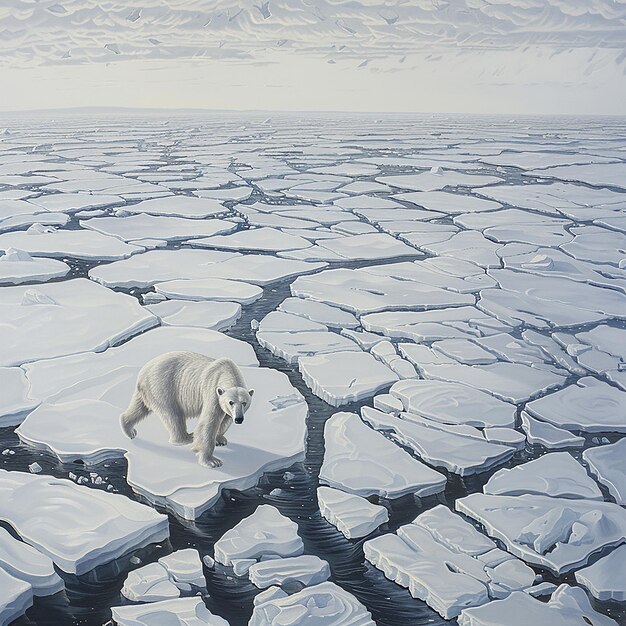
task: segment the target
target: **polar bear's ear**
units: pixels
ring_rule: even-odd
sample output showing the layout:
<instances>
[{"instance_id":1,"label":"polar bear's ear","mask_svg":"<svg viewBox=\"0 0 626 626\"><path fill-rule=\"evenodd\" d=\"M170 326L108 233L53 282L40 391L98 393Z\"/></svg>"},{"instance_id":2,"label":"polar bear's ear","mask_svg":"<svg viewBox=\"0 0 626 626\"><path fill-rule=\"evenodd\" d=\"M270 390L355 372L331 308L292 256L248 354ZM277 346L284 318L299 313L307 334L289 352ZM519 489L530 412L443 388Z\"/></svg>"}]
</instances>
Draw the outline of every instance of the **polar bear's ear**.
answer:
<instances>
[{"instance_id":1,"label":"polar bear's ear","mask_svg":"<svg viewBox=\"0 0 626 626\"><path fill-rule=\"evenodd\" d=\"M250 396L253 396L254 394L254 389L249 389L248 392Z\"/></svg>"},{"instance_id":2,"label":"polar bear's ear","mask_svg":"<svg viewBox=\"0 0 626 626\"><path fill-rule=\"evenodd\" d=\"M216 391L218 396L220 396L224 393L224 389L220 387L217 387Z\"/></svg>"}]
</instances>

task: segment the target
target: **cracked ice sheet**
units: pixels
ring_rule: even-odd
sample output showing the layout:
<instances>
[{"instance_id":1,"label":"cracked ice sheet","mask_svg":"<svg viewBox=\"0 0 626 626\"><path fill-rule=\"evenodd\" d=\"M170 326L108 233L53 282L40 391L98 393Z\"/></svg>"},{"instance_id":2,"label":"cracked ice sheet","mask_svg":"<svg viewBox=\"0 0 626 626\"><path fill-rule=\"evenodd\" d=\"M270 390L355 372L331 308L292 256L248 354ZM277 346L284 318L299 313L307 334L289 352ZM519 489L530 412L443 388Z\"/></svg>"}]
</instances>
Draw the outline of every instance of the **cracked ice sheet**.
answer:
<instances>
[{"instance_id":1,"label":"cracked ice sheet","mask_svg":"<svg viewBox=\"0 0 626 626\"><path fill-rule=\"evenodd\" d=\"M80 575L102 564L107 563L135 549L164 540L170 535L167 516L156 513L152 508L132 501L124 496L80 486L68 480L58 479L48 476L35 476L29 473L0 471L0 518L10 524L22 539L50 558L64 572Z\"/></svg>"},{"instance_id":2,"label":"cracked ice sheet","mask_svg":"<svg viewBox=\"0 0 626 626\"><path fill-rule=\"evenodd\" d=\"M17 540L6 530L0 527L0 569L29 584L35 596L47 596L52 595L64 588L64 582L56 572L52 560L27 543Z\"/></svg>"},{"instance_id":3,"label":"cracked ice sheet","mask_svg":"<svg viewBox=\"0 0 626 626\"><path fill-rule=\"evenodd\" d=\"M363 315L361 322L364 328L369 331L383 334L388 337L396 339L402 338L417 341L427 341L440 340L452 337L461 337L487 335L510 330L510 326L503 323L473 306L458 306L428 311L385 311Z\"/></svg>"},{"instance_id":4,"label":"cracked ice sheet","mask_svg":"<svg viewBox=\"0 0 626 626\"><path fill-rule=\"evenodd\" d=\"M425 308L441 308L466 304L474 304L475 298L470 295L453 293L440 288L411 282L411 291L407 290L406 281L387 276L377 276L368 272L368 267L359 269L339 269L323 271L313 276L299 277L291 284L291 292L295 296L329 304L357 314L393 309Z\"/></svg>"},{"instance_id":5,"label":"cracked ice sheet","mask_svg":"<svg viewBox=\"0 0 626 626\"><path fill-rule=\"evenodd\" d=\"M597 561L593 565L577 571L575 575L576 581L591 592L594 597L602 602L611 600L621 602L626 601L626 546L622 545L614 550L606 556Z\"/></svg>"},{"instance_id":6,"label":"cracked ice sheet","mask_svg":"<svg viewBox=\"0 0 626 626\"><path fill-rule=\"evenodd\" d=\"M375 626L370 613L355 597L330 581L308 587L297 593L291 595L272 598L255 606L248 626L281 626L286 623L292 626L303 626L319 624L326 626Z\"/></svg>"},{"instance_id":7,"label":"cracked ice sheet","mask_svg":"<svg viewBox=\"0 0 626 626\"><path fill-rule=\"evenodd\" d=\"M144 251L143 247L126 243L114 237L104 235L97 232L86 230L55 230L40 232L33 227L26 231L16 231L0 234L0 250L5 252L11 248L23 250L34 256L53 257L71 257L90 260L110 260L123 259Z\"/></svg>"},{"instance_id":8,"label":"cracked ice sheet","mask_svg":"<svg viewBox=\"0 0 626 626\"><path fill-rule=\"evenodd\" d=\"M321 514L328 522L332 524L348 539L365 537L390 519L387 509L383 506L373 504L363 497L341 491L330 487L320 486L317 490L317 499Z\"/></svg>"},{"instance_id":9,"label":"cracked ice sheet","mask_svg":"<svg viewBox=\"0 0 626 626\"><path fill-rule=\"evenodd\" d=\"M617 267L623 262L626 245L626 234L599 227L586 225L587 226L571 228L571 232L575 235L573 241L563 244L560 248L571 256L577 259L594 263L604 263L611 264Z\"/></svg>"},{"instance_id":10,"label":"cracked ice sheet","mask_svg":"<svg viewBox=\"0 0 626 626\"><path fill-rule=\"evenodd\" d=\"M297 332L279 332L262 330L256 333L257 342L263 347L292 365L298 363L301 357L321 358L321 355L337 352L361 352L360 346L345 336L332 332L326 332L318 330L301 330ZM352 377L357 377L357 372L352 368L348 374Z\"/></svg>"},{"instance_id":11,"label":"cracked ice sheet","mask_svg":"<svg viewBox=\"0 0 626 626\"><path fill-rule=\"evenodd\" d=\"M489 535L502 541L510 552L527 562L548 569L556 575L565 574L586 564L591 555L607 547L621 545L626 539L626 510L613 503L588 500L578 500L526 494L517 496L489 495L476 493L457 500L455 506L456 510L481 523Z\"/></svg>"},{"instance_id":12,"label":"cracked ice sheet","mask_svg":"<svg viewBox=\"0 0 626 626\"><path fill-rule=\"evenodd\" d=\"M8 625L21 616L33 605L33 591L30 584L13 576L0 567L0 624L4 625Z\"/></svg>"},{"instance_id":13,"label":"cracked ice sheet","mask_svg":"<svg viewBox=\"0 0 626 626\"><path fill-rule=\"evenodd\" d=\"M444 189L446 187L455 187L459 186L472 187L480 187L497 183L503 181L499 177L483 175L470 175L452 170L441 170L436 172L431 171L417 174L394 175L377 177L376 181L393 187L417 191L435 191Z\"/></svg>"},{"instance_id":14,"label":"cracked ice sheet","mask_svg":"<svg viewBox=\"0 0 626 626\"><path fill-rule=\"evenodd\" d=\"M161 320L162 325L205 328L210 330L223 331L233 326L241 315L241 305L235 302L227 301L220 302L216 301L204 301L200 302L180 300L169 300L145 307Z\"/></svg>"},{"instance_id":15,"label":"cracked ice sheet","mask_svg":"<svg viewBox=\"0 0 626 626\"><path fill-rule=\"evenodd\" d=\"M316 395L332 406L337 407L347 403L359 401L369 397L398 380L399 376L389 367L367 352L361 352L358 346L348 339L355 349L330 352L326 354L319 354L312 356L299 356L298 367L304 382L312 391ZM322 333L312 333L317 336Z\"/></svg>"},{"instance_id":16,"label":"cracked ice sheet","mask_svg":"<svg viewBox=\"0 0 626 626\"><path fill-rule=\"evenodd\" d=\"M34 258L27 252L10 248L0 257L0 285L5 284L18 284L26 282L45 282L53 278L63 277L70 271L70 267L66 263L54 259L38 258Z\"/></svg>"},{"instance_id":17,"label":"cracked ice sheet","mask_svg":"<svg viewBox=\"0 0 626 626\"><path fill-rule=\"evenodd\" d=\"M34 205L37 210L55 211L65 213L72 213L80 211L96 209L115 206L124 204L124 199L119 196L113 195L109 195L73 193L58 193L56 194L47 194L35 198L29 199L29 202Z\"/></svg>"},{"instance_id":18,"label":"cracked ice sheet","mask_svg":"<svg viewBox=\"0 0 626 626\"><path fill-rule=\"evenodd\" d=\"M596 286L612 288L626 292L626 271L611 265L578 260L558 249L540 248L531 253L511 256L503 260L505 268L533 274L563 278L577 282L585 282Z\"/></svg>"},{"instance_id":19,"label":"cracked ice sheet","mask_svg":"<svg viewBox=\"0 0 626 626\"><path fill-rule=\"evenodd\" d=\"M411 414L401 414L399 418L368 407L363 407L361 411L362 419L378 431L390 433L392 440L408 447L425 462L432 466L443 468L462 477L482 472L505 462L513 456L515 448L485 441L480 431L467 426L462 428L440 424Z\"/></svg>"},{"instance_id":20,"label":"cracked ice sheet","mask_svg":"<svg viewBox=\"0 0 626 626\"><path fill-rule=\"evenodd\" d=\"M238 253L221 251L180 249L181 250L155 250L120 261L96 267L89 271L90 278L108 287L148 287L160 282L180 279L184 280L210 278L217 278L241 281L263 286L282 279L305 273L313 272L325 267L327 263L308 263L300 261L281 259L265 255L242 255Z\"/></svg>"},{"instance_id":21,"label":"cracked ice sheet","mask_svg":"<svg viewBox=\"0 0 626 626\"><path fill-rule=\"evenodd\" d=\"M552 452L523 464L510 469L504 468L496 472L489 480L483 488L484 494L497 495L520 495L525 493L544 495L560 498L599 500L603 500L603 496L598 486L587 474L583 467L569 454L565 452Z\"/></svg>"},{"instance_id":22,"label":"cracked ice sheet","mask_svg":"<svg viewBox=\"0 0 626 626\"><path fill-rule=\"evenodd\" d=\"M252 348L248 344L213 331L180 327L165 327L145 333L118 347L96 354L91 353L33 363L26 367L31 386L31 396L43 402L23 423L18 430L19 436L31 445L52 450L61 460L83 459L86 463L97 463L107 458L125 455L128 461L128 484L150 501L165 506L186 519L193 519L213 505L224 488L246 489L254 485L263 472L288 466L303 457L306 426L307 405L283 373L268 369L260 369ZM220 449L219 455L224 461L223 467L211 469L200 466L190 447L172 447L164 426L155 414L142 423L134 440L127 439L120 430L118 418L130 400L138 371L150 359L169 350L192 350L215 358L227 356L242 366L248 384L258 389L245 428L229 431L229 445ZM155 475L154 466L167 464L168 472L161 476ZM98 419L87 420L88 414Z\"/></svg>"},{"instance_id":23,"label":"cracked ice sheet","mask_svg":"<svg viewBox=\"0 0 626 626\"><path fill-rule=\"evenodd\" d=\"M502 207L500 203L480 198L474 196L435 191L425 191L423 192L414 192L397 194L391 197L401 200L420 206L427 210L451 215L487 211L492 211Z\"/></svg>"},{"instance_id":24,"label":"cracked ice sheet","mask_svg":"<svg viewBox=\"0 0 626 626\"><path fill-rule=\"evenodd\" d=\"M193 301L234 301L243 304L250 304L262 297L263 289L255 285L243 282L218 278L201 278L203 279L175 280L157 283L154 287L156 292L168 298Z\"/></svg>"},{"instance_id":25,"label":"cracked ice sheet","mask_svg":"<svg viewBox=\"0 0 626 626\"><path fill-rule=\"evenodd\" d=\"M164 624L176 624L180 626L228 626L228 622L222 618L211 613L206 607L202 598L195 597L191 598L184 598L144 604L112 607L111 611L115 623L121 626L153 626L160 622Z\"/></svg>"},{"instance_id":26,"label":"cracked ice sheet","mask_svg":"<svg viewBox=\"0 0 626 626\"><path fill-rule=\"evenodd\" d=\"M236 224L224 220L214 219L193 219L164 216L154 216L147 214L139 214L126 217L99 217L80 221L80 225L84 228L116 237L125 241L140 241L144 239L161 239L167 241L190 239L209 236L231 232L236 228Z\"/></svg>"},{"instance_id":27,"label":"cracked ice sheet","mask_svg":"<svg viewBox=\"0 0 626 626\"><path fill-rule=\"evenodd\" d=\"M0 397L0 427L4 427L20 423L27 412L35 408L38 404L38 402L28 397L30 387L25 375L24 370L18 367L0 367L0 389L2 389L2 393Z\"/></svg>"},{"instance_id":28,"label":"cracked ice sheet","mask_svg":"<svg viewBox=\"0 0 626 626\"><path fill-rule=\"evenodd\" d=\"M124 210L130 213L146 213L151 215L176 216L191 218L205 218L221 214L228 211L221 203L216 200L189 196L168 196L161 198L155 198L143 201L136 204L124 206Z\"/></svg>"},{"instance_id":29,"label":"cracked ice sheet","mask_svg":"<svg viewBox=\"0 0 626 626\"><path fill-rule=\"evenodd\" d=\"M605 189L596 189L568 183L552 183L550 184L506 185L475 189L473 193L495 200L508 205L535 210L552 215L562 214L575 220L585 220L611 216L621 209L626 208L626 199L623 194Z\"/></svg>"},{"instance_id":30,"label":"cracked ice sheet","mask_svg":"<svg viewBox=\"0 0 626 626\"><path fill-rule=\"evenodd\" d=\"M525 172L524 175L541 178L554 178L566 181L580 182L599 187L614 187L626 189L626 163L622 162L616 163L595 163L584 165L579 165L563 166Z\"/></svg>"},{"instance_id":31,"label":"cracked ice sheet","mask_svg":"<svg viewBox=\"0 0 626 626\"><path fill-rule=\"evenodd\" d=\"M585 377L578 380L576 384L572 384L558 391L528 403L525 408L531 416L560 428L568 430L594 433L599 432L613 432L626 433L626 393L606 383L591 377Z\"/></svg>"},{"instance_id":32,"label":"cracked ice sheet","mask_svg":"<svg viewBox=\"0 0 626 626\"><path fill-rule=\"evenodd\" d=\"M375 495L387 498L395 498L412 493L418 496L426 496L443 491L446 483L445 476L427 466L414 458L376 431L364 424L357 414L349 413L336 413L325 423L324 436L326 444L323 463L320 472L320 482L346 492L364 497Z\"/></svg>"},{"instance_id":33,"label":"cracked ice sheet","mask_svg":"<svg viewBox=\"0 0 626 626\"><path fill-rule=\"evenodd\" d=\"M584 283L579 283L563 278L517 272L510 270L490 269L489 274L499 282L501 289L492 289L481 291L481 298L477 305L481 309L512 325L519 325L522 321L537 328L574 326L604 320L610 317L621 319L626 317L622 293Z\"/></svg>"},{"instance_id":34,"label":"cracked ice sheet","mask_svg":"<svg viewBox=\"0 0 626 626\"><path fill-rule=\"evenodd\" d=\"M88 351L99 351L157 324L157 318L139 305L135 298L111 291L89 280L80 278L72 280L33 287L0 287L0 342L3 346L1 365L17 365L39 359L50 358ZM75 332L77 327L81 329L80 333Z\"/></svg>"},{"instance_id":35,"label":"cracked ice sheet","mask_svg":"<svg viewBox=\"0 0 626 626\"><path fill-rule=\"evenodd\" d=\"M624 458L626 458L626 438L624 438L613 444L589 448L583 452L583 460L589 467L591 472L601 484L605 485L616 502L621 505L626 505L626 467L624 463Z\"/></svg>"},{"instance_id":36,"label":"cracked ice sheet","mask_svg":"<svg viewBox=\"0 0 626 626\"><path fill-rule=\"evenodd\" d=\"M516 558L496 549L495 543L479 533L473 526L444 506L440 505L420 515L411 523L400 527L396 534L383 535L364 543L365 558L384 572L386 576L400 585L408 588L413 597L423 600L446 619L454 619L466 607L478 606L488 603L490 599L505 597L515 591L529 588L535 581L535 572ZM494 563L491 558L493 553L499 553Z\"/></svg>"},{"instance_id":37,"label":"cracked ice sheet","mask_svg":"<svg viewBox=\"0 0 626 626\"><path fill-rule=\"evenodd\" d=\"M400 400L405 411L442 424L471 426L479 428L502 427L512 427L515 423L516 407L510 404L497 399L486 393L465 385L447 381L427 380L408 380L395 383L391 388L389 393Z\"/></svg>"},{"instance_id":38,"label":"cracked ice sheet","mask_svg":"<svg viewBox=\"0 0 626 626\"><path fill-rule=\"evenodd\" d=\"M240 251L244 250L268 252L277 252L304 249L313 245L307 239L289 234L277 229L265 227L244 230L228 235L218 235L192 241L192 245L198 247L227 249Z\"/></svg>"},{"instance_id":39,"label":"cracked ice sheet","mask_svg":"<svg viewBox=\"0 0 626 626\"><path fill-rule=\"evenodd\" d=\"M373 266L364 268L368 273L396 278L407 281L429 285L460 293L470 293L498 285L484 270L467 261L441 257L429 258L429 259Z\"/></svg>"},{"instance_id":40,"label":"cracked ice sheet","mask_svg":"<svg viewBox=\"0 0 626 626\"><path fill-rule=\"evenodd\" d=\"M545 169L555 167L571 165L583 165L597 163L608 163L615 162L618 160L599 156L581 154L558 154L550 152L539 152L529 153L521 152L519 153L507 153L494 156L488 156L480 158L480 161L484 163L498 166L515 167L526 170Z\"/></svg>"},{"instance_id":41,"label":"cracked ice sheet","mask_svg":"<svg viewBox=\"0 0 626 626\"><path fill-rule=\"evenodd\" d=\"M528 593L515 592L503 600L495 601L481 607L464 610L458 620L459 626L501 626L505 619L507 626L526 626L530 624L550 626L617 626L617 622L593 609L586 594L583 590L563 584L555 590L548 604L532 598Z\"/></svg>"}]
</instances>

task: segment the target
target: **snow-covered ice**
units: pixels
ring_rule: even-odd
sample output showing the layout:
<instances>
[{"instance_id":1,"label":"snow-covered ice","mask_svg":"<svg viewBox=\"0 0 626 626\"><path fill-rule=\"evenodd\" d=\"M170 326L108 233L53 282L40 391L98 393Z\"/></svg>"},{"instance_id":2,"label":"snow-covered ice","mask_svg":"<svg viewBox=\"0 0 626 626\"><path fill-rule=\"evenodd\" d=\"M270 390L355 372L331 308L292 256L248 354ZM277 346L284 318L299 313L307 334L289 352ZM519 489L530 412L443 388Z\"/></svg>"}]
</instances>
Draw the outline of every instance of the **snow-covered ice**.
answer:
<instances>
[{"instance_id":1,"label":"snow-covered ice","mask_svg":"<svg viewBox=\"0 0 626 626\"><path fill-rule=\"evenodd\" d=\"M620 602L626 601L626 545L621 545L607 555L601 558L592 565L579 570L575 574L576 581L582 586L589 590L594 597L602 602L612 600Z\"/></svg>"},{"instance_id":2,"label":"snow-covered ice","mask_svg":"<svg viewBox=\"0 0 626 626\"><path fill-rule=\"evenodd\" d=\"M536 579L535 572L519 560L509 555L498 565L482 559L495 549L495 544L459 516L452 513L446 507L439 505L416 518L412 523L400 527L396 534L385 534L364 543L365 557L398 584L409 589L411 595L424 601L446 619L451 619L459 615L463 608L485 604L491 599L505 597L513 592L531 587Z\"/></svg>"},{"instance_id":3,"label":"snow-covered ice","mask_svg":"<svg viewBox=\"0 0 626 626\"><path fill-rule=\"evenodd\" d=\"M206 607L201 598L193 597L141 604L112 607L113 620L119 626L154 626L158 624L175 624L179 626L228 626L228 622L222 618L211 613Z\"/></svg>"},{"instance_id":4,"label":"snow-covered ice","mask_svg":"<svg viewBox=\"0 0 626 626\"><path fill-rule=\"evenodd\" d=\"M306 586L316 585L325 581L330 577L330 568L327 562L314 555L300 555L300 556L262 561L251 566L248 572L251 582L256 586L262 589L276 585L283 586L296 582Z\"/></svg>"},{"instance_id":5,"label":"snow-covered ice","mask_svg":"<svg viewBox=\"0 0 626 626\"><path fill-rule=\"evenodd\" d=\"M238 302L209 300L203 301L168 300L149 305L146 308L160 319L163 325L206 328L212 330L223 331L234 325L241 315L242 308Z\"/></svg>"},{"instance_id":6,"label":"snow-covered ice","mask_svg":"<svg viewBox=\"0 0 626 626\"><path fill-rule=\"evenodd\" d=\"M626 505L626 465L624 461L626 457L626 438L623 438L613 444L588 448L583 453L583 460L589 467L590 471L600 483L606 486L609 492L616 502L621 505Z\"/></svg>"},{"instance_id":7,"label":"snow-covered ice","mask_svg":"<svg viewBox=\"0 0 626 626\"><path fill-rule=\"evenodd\" d=\"M482 472L505 462L513 456L515 448L495 443L491 443L484 439L480 431L471 427L457 427L444 425L415 415L402 414L399 418L365 406L361 411L363 419L378 431L390 433L392 439L411 449L425 462L432 466L444 468L450 472L464 476Z\"/></svg>"},{"instance_id":8,"label":"snow-covered ice","mask_svg":"<svg viewBox=\"0 0 626 626\"><path fill-rule=\"evenodd\" d=\"M332 406L337 407L347 403L361 400L370 397L380 390L397 381L399 377L393 370L370 354L366 352L360 352L355 344L356 350L333 351L327 354L318 354L314 356L299 356L298 365L304 381L314 394L321 398ZM322 333L313 333L317 335Z\"/></svg>"},{"instance_id":9,"label":"snow-covered ice","mask_svg":"<svg viewBox=\"0 0 626 626\"><path fill-rule=\"evenodd\" d=\"M59 278L64 276L70 271L70 267L65 263L56 259L34 258L26 251L9 248L5 252L0 258L0 284L18 284L26 282L44 282L54 278Z\"/></svg>"},{"instance_id":10,"label":"snow-covered ice","mask_svg":"<svg viewBox=\"0 0 626 626\"><path fill-rule=\"evenodd\" d=\"M522 428L526 434L528 443L532 445L541 445L548 449L558 449L572 447L582 447L585 442L584 438L576 435L567 430L554 426L550 423L538 420L529 415L526 411L522 411L521 416Z\"/></svg>"},{"instance_id":11,"label":"snow-covered ice","mask_svg":"<svg viewBox=\"0 0 626 626\"><path fill-rule=\"evenodd\" d=\"M461 614L458 620L459 626L501 626L505 619L507 626L525 626L532 624L551 626L617 626L617 622L611 618L593 609L585 592L581 589L564 584L556 589L548 603L537 600L527 593L517 592L513 593L504 600L495 601L477 608L466 609Z\"/></svg>"},{"instance_id":12,"label":"snow-covered ice","mask_svg":"<svg viewBox=\"0 0 626 626\"><path fill-rule=\"evenodd\" d=\"M484 494L503 495L540 494L561 498L603 500L603 495L597 485L587 474L582 465L566 452L553 452L542 456L536 459L510 469L500 469L492 476L483 488Z\"/></svg>"},{"instance_id":13,"label":"snow-covered ice","mask_svg":"<svg viewBox=\"0 0 626 626\"><path fill-rule=\"evenodd\" d=\"M365 497L373 495L389 498L395 498L411 493L421 497L440 492L445 488L446 477L412 457L382 435L364 424L357 414L349 413L336 413L325 423L324 436L326 446L323 463L320 472L320 482L343 491Z\"/></svg>"},{"instance_id":14,"label":"snow-covered ice","mask_svg":"<svg viewBox=\"0 0 626 626\"><path fill-rule=\"evenodd\" d=\"M290 626L375 626L370 613L353 595L331 582L325 582L318 585L306 588L295 594L284 597L277 597L256 605L248 626L281 626L286 623Z\"/></svg>"},{"instance_id":15,"label":"snow-covered ice","mask_svg":"<svg viewBox=\"0 0 626 626\"><path fill-rule=\"evenodd\" d=\"M99 351L158 324L158 319L148 311L142 308L134 298L121 293L116 293L84 278L32 287L17 286L0 288L0 343L3 347L0 365L17 365L40 359L57 357L87 351ZM81 329L80 333L75 332L77 327Z\"/></svg>"},{"instance_id":16,"label":"snow-covered ice","mask_svg":"<svg viewBox=\"0 0 626 626\"><path fill-rule=\"evenodd\" d=\"M556 498L543 495L522 494L518 496L488 495L475 493L455 501L457 510L481 523L490 535L502 541L510 552L528 562L548 569L557 575L569 572L586 564L590 556L603 548L622 544L626 539L626 510L613 503L590 500Z\"/></svg>"},{"instance_id":17,"label":"snow-covered ice","mask_svg":"<svg viewBox=\"0 0 626 626\"><path fill-rule=\"evenodd\" d=\"M54 594L64 588L64 583L60 576L55 572L53 561L48 557L27 543L19 541L10 535L4 528L0 528L0 570L4 570L16 578L27 582L32 588L33 594L37 596L46 596Z\"/></svg>"},{"instance_id":18,"label":"snow-covered ice","mask_svg":"<svg viewBox=\"0 0 626 626\"><path fill-rule=\"evenodd\" d=\"M344 492L339 489L323 486L317 488L317 498L321 515L338 529L347 539L360 538L369 534L388 521L389 517L388 511L385 507L373 504L366 499L360 496Z\"/></svg>"},{"instance_id":19,"label":"snow-covered ice","mask_svg":"<svg viewBox=\"0 0 626 626\"><path fill-rule=\"evenodd\" d=\"M44 476L0 470L0 517L11 525L22 539L50 558L64 572L80 575L102 564L107 563L135 549L166 539L169 535L168 521L166 516L156 513L152 508L134 502L123 496L77 485L71 481Z\"/></svg>"},{"instance_id":20,"label":"snow-covered ice","mask_svg":"<svg viewBox=\"0 0 626 626\"><path fill-rule=\"evenodd\" d=\"M0 626L7 626L26 612L33 604L33 591L31 585L27 582L13 576L0 567Z\"/></svg>"},{"instance_id":21,"label":"snow-covered ice","mask_svg":"<svg viewBox=\"0 0 626 626\"><path fill-rule=\"evenodd\" d=\"M233 301L242 304L250 304L260 298L263 293L263 288L243 282L218 278L199 278L187 280L176 280L160 282L155 285L155 290L170 299L201 301L207 300L212 301Z\"/></svg>"},{"instance_id":22,"label":"snow-covered ice","mask_svg":"<svg viewBox=\"0 0 626 626\"><path fill-rule=\"evenodd\" d=\"M263 555L272 555L276 557L292 557L301 555L305 549L302 540L298 534L297 524L281 514L276 508L270 505L260 505L251 516L244 519L222 536L215 544L215 560L224 565L232 565L236 560L248 559L259 561Z\"/></svg>"}]
</instances>

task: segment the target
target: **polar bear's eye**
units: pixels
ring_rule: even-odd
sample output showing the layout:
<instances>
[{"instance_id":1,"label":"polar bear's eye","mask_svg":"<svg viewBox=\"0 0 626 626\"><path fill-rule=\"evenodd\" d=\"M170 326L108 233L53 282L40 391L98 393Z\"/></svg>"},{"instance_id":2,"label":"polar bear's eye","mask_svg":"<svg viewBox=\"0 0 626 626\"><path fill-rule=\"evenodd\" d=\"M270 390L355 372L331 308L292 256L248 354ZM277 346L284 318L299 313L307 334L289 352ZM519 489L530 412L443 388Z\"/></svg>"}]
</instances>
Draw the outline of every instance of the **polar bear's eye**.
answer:
<instances>
[{"instance_id":1,"label":"polar bear's eye","mask_svg":"<svg viewBox=\"0 0 626 626\"><path fill-rule=\"evenodd\" d=\"M229 404L230 406L234 406L235 402L234 404L234 401L230 401Z\"/></svg>"}]
</instances>

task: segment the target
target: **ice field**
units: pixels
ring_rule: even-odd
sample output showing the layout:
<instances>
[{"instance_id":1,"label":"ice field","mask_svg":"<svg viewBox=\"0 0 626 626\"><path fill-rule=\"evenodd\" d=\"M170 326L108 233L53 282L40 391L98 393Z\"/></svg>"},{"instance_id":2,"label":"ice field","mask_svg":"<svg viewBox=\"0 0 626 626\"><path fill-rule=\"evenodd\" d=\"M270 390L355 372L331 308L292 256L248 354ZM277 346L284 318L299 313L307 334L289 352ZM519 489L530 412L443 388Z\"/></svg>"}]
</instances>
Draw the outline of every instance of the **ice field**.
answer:
<instances>
[{"instance_id":1,"label":"ice field","mask_svg":"<svg viewBox=\"0 0 626 626\"><path fill-rule=\"evenodd\" d=\"M381 116L377 115L126 114L59 114L53 121L33 114L0 118L0 625L69 625L292 626L518 626L626 626L626 120L615 118ZM234 359L256 392L244 425L231 427L220 468L201 467L189 446L174 447L156 415L140 423L133 441L124 436L117 420L131 398L139 369L151 358L175 349Z\"/></svg>"}]
</instances>

